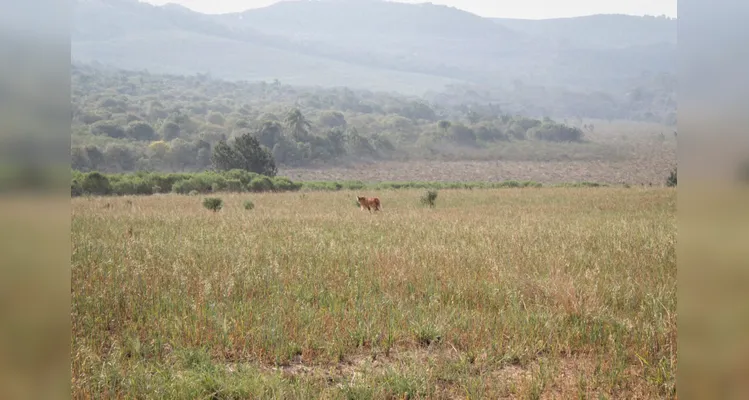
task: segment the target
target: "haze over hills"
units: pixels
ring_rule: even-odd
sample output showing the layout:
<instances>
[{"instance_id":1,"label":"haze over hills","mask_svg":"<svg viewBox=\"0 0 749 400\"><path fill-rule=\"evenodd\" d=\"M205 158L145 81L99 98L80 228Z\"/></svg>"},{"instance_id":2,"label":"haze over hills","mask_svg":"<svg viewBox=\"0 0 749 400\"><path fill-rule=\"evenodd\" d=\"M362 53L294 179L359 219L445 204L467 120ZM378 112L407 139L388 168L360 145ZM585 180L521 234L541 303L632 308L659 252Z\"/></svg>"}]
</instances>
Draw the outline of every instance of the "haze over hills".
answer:
<instances>
[{"instance_id":1,"label":"haze over hills","mask_svg":"<svg viewBox=\"0 0 749 400\"><path fill-rule=\"evenodd\" d=\"M223 15L204 15L176 5L158 7L131 0L76 0L72 41L73 61L95 61L123 68L185 74L210 72L214 77L244 80L278 80L292 85L333 86L392 91L421 95L430 92L429 99L455 100L453 95L470 93L475 101L504 104L506 108L551 115L581 115L594 117L675 120L675 78L676 20L663 18L608 15L535 21L484 18L455 8L430 4L406 4L373 0L359 1L286 1L264 8ZM575 105L582 97L599 99L600 109L581 110Z\"/></svg>"},{"instance_id":2,"label":"haze over hills","mask_svg":"<svg viewBox=\"0 0 749 400\"><path fill-rule=\"evenodd\" d=\"M493 18L495 22L513 30L538 37L552 38L558 45L569 47L610 49L625 48L635 46L649 46L658 45L675 46L677 41L677 20L661 17L639 17L617 14L611 15L595 15L582 17L560 18L541 20L532 20Z\"/></svg>"}]
</instances>

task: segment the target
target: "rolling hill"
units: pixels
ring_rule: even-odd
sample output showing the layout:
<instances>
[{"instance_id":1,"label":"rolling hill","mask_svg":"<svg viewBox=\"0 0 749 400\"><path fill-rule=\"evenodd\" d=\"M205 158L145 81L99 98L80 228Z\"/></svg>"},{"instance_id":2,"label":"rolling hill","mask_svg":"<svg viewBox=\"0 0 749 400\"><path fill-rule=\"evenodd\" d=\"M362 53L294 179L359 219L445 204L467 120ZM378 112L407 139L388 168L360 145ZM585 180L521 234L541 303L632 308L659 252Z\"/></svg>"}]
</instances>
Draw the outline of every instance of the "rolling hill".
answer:
<instances>
[{"instance_id":1,"label":"rolling hill","mask_svg":"<svg viewBox=\"0 0 749 400\"><path fill-rule=\"evenodd\" d=\"M210 72L213 76L225 79L279 81L302 86L337 86L418 94L443 91L447 87L464 86L496 91L499 97L515 96L519 87L540 91L583 93L601 93L624 102L634 90L648 91L655 77L675 74L676 20L663 18L608 15L536 21L486 18L453 8L430 4L406 4L374 0L285 1L268 7L225 15L204 15L176 5L158 7L131 0L76 0L71 53L74 61L95 61L129 69L147 69L154 72L190 74ZM661 94L669 102L671 93ZM637 113L648 113L647 106Z\"/></svg>"},{"instance_id":2,"label":"rolling hill","mask_svg":"<svg viewBox=\"0 0 749 400\"><path fill-rule=\"evenodd\" d=\"M530 35L534 37L554 39L556 45L566 47L609 49L625 49L632 46L667 45L676 45L677 35L677 20L664 17L639 17L617 14L610 15L595 15L579 17L538 20L531 20L498 18L492 19L497 23L512 30Z\"/></svg>"}]
</instances>

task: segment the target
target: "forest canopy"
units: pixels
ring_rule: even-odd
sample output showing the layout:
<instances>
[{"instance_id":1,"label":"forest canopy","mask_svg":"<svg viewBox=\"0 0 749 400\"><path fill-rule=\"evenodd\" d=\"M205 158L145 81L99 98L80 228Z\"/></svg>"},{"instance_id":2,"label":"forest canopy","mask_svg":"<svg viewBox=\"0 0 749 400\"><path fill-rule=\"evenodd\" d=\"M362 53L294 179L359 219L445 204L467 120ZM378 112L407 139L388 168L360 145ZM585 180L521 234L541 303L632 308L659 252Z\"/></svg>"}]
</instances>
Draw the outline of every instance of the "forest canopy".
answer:
<instances>
[{"instance_id":1,"label":"forest canopy","mask_svg":"<svg viewBox=\"0 0 749 400\"><path fill-rule=\"evenodd\" d=\"M191 76L163 75L74 64L72 71L72 168L82 171L121 172L136 171L196 172L215 168L213 155L220 143L228 145L244 135L250 135L271 156L274 166L302 166L391 159L471 158L517 142L542 143L585 143L585 132L593 126L555 121L549 117L525 115L521 112L511 112L467 89L456 87L429 100L397 94L337 88L294 87L277 82L218 81L203 73Z\"/></svg>"}]
</instances>

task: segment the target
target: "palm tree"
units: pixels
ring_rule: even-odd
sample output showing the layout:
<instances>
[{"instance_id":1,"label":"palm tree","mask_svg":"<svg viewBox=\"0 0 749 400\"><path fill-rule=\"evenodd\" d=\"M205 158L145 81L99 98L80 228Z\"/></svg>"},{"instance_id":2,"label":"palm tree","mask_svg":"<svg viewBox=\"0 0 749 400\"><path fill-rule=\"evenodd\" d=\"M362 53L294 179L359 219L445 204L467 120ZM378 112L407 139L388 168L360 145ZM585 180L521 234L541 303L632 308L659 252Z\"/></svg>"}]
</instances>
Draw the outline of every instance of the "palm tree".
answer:
<instances>
[{"instance_id":1,"label":"palm tree","mask_svg":"<svg viewBox=\"0 0 749 400\"><path fill-rule=\"evenodd\" d=\"M311 124L302 113L298 108L294 108L289 111L286 117L284 122L291 132L293 137L298 141L305 142L309 135L309 131L311 128Z\"/></svg>"}]
</instances>

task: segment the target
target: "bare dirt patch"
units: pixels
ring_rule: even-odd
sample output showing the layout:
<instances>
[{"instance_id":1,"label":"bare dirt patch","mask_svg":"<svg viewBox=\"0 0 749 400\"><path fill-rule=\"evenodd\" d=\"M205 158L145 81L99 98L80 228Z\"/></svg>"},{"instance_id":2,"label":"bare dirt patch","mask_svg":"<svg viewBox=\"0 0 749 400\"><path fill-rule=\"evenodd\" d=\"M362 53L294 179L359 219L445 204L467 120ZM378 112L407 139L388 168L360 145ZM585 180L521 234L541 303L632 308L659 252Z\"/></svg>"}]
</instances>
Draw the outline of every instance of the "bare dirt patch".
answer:
<instances>
[{"instance_id":1,"label":"bare dirt patch","mask_svg":"<svg viewBox=\"0 0 749 400\"><path fill-rule=\"evenodd\" d=\"M492 156L472 159L388 161L337 166L298 168L280 168L279 174L294 180L309 181L325 181L358 180L366 182L401 181L424 181L443 182L476 181L493 182L509 180L540 182L546 184L553 184L585 181L612 184L648 185L663 186L669 174L676 165L676 138L665 126L630 123L597 123L596 133L585 133L591 143L578 145L529 144L525 146L516 145Z\"/></svg>"},{"instance_id":2,"label":"bare dirt patch","mask_svg":"<svg viewBox=\"0 0 749 400\"><path fill-rule=\"evenodd\" d=\"M278 173L295 181L327 181L358 180L366 182L403 181L432 181L436 182L481 181L496 182L509 180L532 181L548 184L579 182L583 181L614 184L649 185L662 185L675 163L673 159L664 159L644 161L639 159L613 162L603 161L538 162L502 161L457 161L451 162L437 161L389 162L377 163L347 167L333 167L309 169L283 169Z\"/></svg>"},{"instance_id":3,"label":"bare dirt patch","mask_svg":"<svg viewBox=\"0 0 749 400\"><path fill-rule=\"evenodd\" d=\"M525 398L556 399L579 398L597 398L602 395L609 398L646 399L651 393L637 385L623 384L617 393L608 393L595 388L601 383L596 381L608 379L601 371L609 368L608 362L590 354L563 355L559 357L539 358L525 365L520 365L493 360L484 353L474 358L470 358L447 345L431 348L392 350L388 355L380 354L375 357L372 353L364 351L336 364L305 365L301 358L285 366L267 366L260 368L270 374L280 373L285 379L315 381L331 388L342 389L360 386L377 386L389 373L404 376L428 376L429 384L433 386L430 398L451 399L466 399L466 388L464 382L473 380L479 393L492 398L502 399ZM637 366L630 366L620 373L620 378L627 382L636 381ZM229 366L229 370L237 369Z\"/></svg>"}]
</instances>

